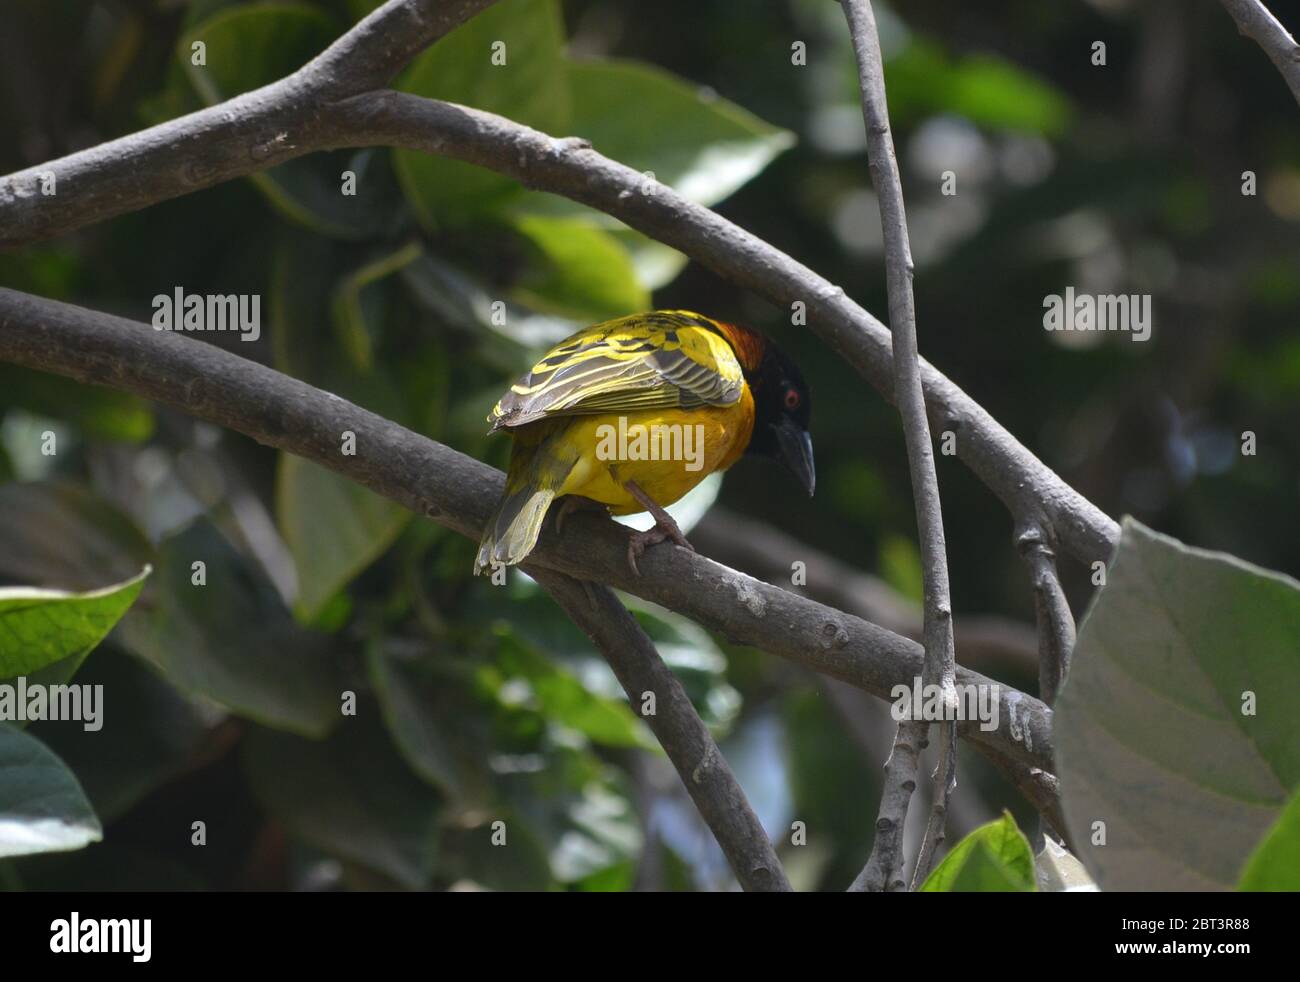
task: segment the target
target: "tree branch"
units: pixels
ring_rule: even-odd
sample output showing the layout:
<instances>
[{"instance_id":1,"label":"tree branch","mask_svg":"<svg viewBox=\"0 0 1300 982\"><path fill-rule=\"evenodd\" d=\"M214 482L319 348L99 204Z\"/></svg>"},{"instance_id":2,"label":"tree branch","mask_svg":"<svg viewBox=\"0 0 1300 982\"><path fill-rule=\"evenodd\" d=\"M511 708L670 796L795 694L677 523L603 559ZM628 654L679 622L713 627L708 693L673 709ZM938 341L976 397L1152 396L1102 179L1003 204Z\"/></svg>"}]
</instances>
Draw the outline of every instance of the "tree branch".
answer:
<instances>
[{"instance_id":1,"label":"tree branch","mask_svg":"<svg viewBox=\"0 0 1300 982\"><path fill-rule=\"evenodd\" d=\"M387 85L407 63L429 46L497 0L389 0L360 21L296 74L312 88L328 98L352 95Z\"/></svg>"},{"instance_id":2,"label":"tree branch","mask_svg":"<svg viewBox=\"0 0 1300 982\"><path fill-rule=\"evenodd\" d=\"M729 766L675 675L663 662L649 637L609 588L598 584L583 584L568 575L529 565L527 569L596 645L613 669L635 712L648 692L655 695L655 713L642 716L671 760L694 803L720 845L742 887L748 891L787 892L792 890L766 833Z\"/></svg>"},{"instance_id":3,"label":"tree branch","mask_svg":"<svg viewBox=\"0 0 1300 982\"><path fill-rule=\"evenodd\" d=\"M477 542L505 480L499 471L317 388L183 334L156 331L138 322L0 288L0 360L133 393L248 435L259 442L313 460ZM894 685L907 684L921 671L924 656L920 645L870 623L741 574L686 550L662 547L649 550L640 562L642 577L633 576L626 561L628 529L599 516L578 512L569 517L562 540L548 526L530 560L532 564L619 588L683 614L730 639L788 659L887 699ZM960 667L959 683L999 687L999 724L986 732L974 721L961 725L960 734L977 744L993 746L1020 762L1051 771L1051 710L1035 698ZM341 433L355 433L356 454L341 454Z\"/></svg>"},{"instance_id":4,"label":"tree branch","mask_svg":"<svg viewBox=\"0 0 1300 982\"><path fill-rule=\"evenodd\" d=\"M835 286L780 251L701 206L588 148L579 140L560 140L490 113L391 91L370 91L337 103L315 101L311 75L298 74L220 105L0 179L0 249L24 245L276 165L313 151L370 146L397 146L446 156L495 170L533 188L560 194L600 210L687 254L715 272L787 309L795 302L806 303L809 326L887 398L893 400L891 339L888 330ZM1118 538L1118 526L1035 457L954 383L922 360L921 371L932 428L957 433L957 454L1017 517L1033 517L1049 524L1066 550L1085 563L1108 558ZM53 174L58 194L41 195L41 178Z\"/></svg>"},{"instance_id":5,"label":"tree branch","mask_svg":"<svg viewBox=\"0 0 1300 982\"><path fill-rule=\"evenodd\" d=\"M1075 623L1059 579L1054 552L1048 542L1046 533L1039 527L1030 525L1017 530L1016 545L1029 570L1033 591L1039 641L1039 695L1048 705L1054 705L1056 697L1068 673L1076 636Z\"/></svg>"},{"instance_id":6,"label":"tree branch","mask_svg":"<svg viewBox=\"0 0 1300 982\"><path fill-rule=\"evenodd\" d=\"M1300 104L1300 48L1291 35L1268 9L1258 0L1221 0L1222 4L1235 21L1241 34L1255 41L1263 50L1280 72L1296 100Z\"/></svg>"},{"instance_id":7,"label":"tree branch","mask_svg":"<svg viewBox=\"0 0 1300 982\"><path fill-rule=\"evenodd\" d=\"M858 67L871 178L880 203L897 403L903 424L918 529L924 592L923 614L924 684L939 688L944 713L940 728L940 748L931 815L914 874L914 885L924 879L935 851L943 841L948 800L956 780L956 735L953 723L958 705L955 684L955 661L949 581L940 496L920 373L913 282L914 273L901 183L890 126L881 52L870 0L842 0ZM903 860L899 845L928 724L911 721L900 722L894 749L886 766L886 780L872 853L863 876L869 889L890 889L898 882Z\"/></svg>"},{"instance_id":8,"label":"tree branch","mask_svg":"<svg viewBox=\"0 0 1300 982\"><path fill-rule=\"evenodd\" d=\"M862 571L766 523L715 505L691 534L691 541L706 554L733 568L789 589L793 561L803 562L807 581L797 587L797 592L827 606L837 608L915 640L921 639L922 619L920 606L878 577ZM1023 673L1037 672L1039 663L1038 640L1034 627L1017 620L996 616L954 616L954 638L964 665L994 676L1007 671Z\"/></svg>"}]
</instances>

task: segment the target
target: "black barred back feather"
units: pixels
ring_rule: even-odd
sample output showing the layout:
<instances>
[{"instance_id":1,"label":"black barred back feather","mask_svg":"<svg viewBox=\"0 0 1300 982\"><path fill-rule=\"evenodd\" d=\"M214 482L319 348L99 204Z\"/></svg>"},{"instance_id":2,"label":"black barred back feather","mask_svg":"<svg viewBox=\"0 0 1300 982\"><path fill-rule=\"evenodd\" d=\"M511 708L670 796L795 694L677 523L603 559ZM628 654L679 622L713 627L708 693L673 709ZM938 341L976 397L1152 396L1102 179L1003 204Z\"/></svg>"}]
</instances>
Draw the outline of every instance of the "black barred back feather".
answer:
<instances>
[{"instance_id":1,"label":"black barred back feather","mask_svg":"<svg viewBox=\"0 0 1300 982\"><path fill-rule=\"evenodd\" d=\"M745 375L729 341L717 322L687 311L661 311L626 317L589 327L560 342L514 384L489 415L494 429L518 427L546 417L627 412L650 409L732 405L740 399Z\"/></svg>"}]
</instances>

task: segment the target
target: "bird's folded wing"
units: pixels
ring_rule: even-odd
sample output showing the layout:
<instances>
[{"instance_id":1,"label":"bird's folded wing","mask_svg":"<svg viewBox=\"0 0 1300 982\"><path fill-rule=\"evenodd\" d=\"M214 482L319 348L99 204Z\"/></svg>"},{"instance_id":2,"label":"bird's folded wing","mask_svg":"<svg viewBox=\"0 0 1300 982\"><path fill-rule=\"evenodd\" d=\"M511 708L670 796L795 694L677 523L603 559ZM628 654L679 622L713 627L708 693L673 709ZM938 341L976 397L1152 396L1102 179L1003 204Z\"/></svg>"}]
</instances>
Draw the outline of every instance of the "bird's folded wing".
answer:
<instances>
[{"instance_id":1,"label":"bird's folded wing","mask_svg":"<svg viewBox=\"0 0 1300 982\"><path fill-rule=\"evenodd\" d=\"M556 346L513 386L493 410L489 418L496 428L519 426L546 417L733 404L740 398L744 383L743 372L729 345L703 327L690 323L670 326L634 317L586 329Z\"/></svg>"}]
</instances>

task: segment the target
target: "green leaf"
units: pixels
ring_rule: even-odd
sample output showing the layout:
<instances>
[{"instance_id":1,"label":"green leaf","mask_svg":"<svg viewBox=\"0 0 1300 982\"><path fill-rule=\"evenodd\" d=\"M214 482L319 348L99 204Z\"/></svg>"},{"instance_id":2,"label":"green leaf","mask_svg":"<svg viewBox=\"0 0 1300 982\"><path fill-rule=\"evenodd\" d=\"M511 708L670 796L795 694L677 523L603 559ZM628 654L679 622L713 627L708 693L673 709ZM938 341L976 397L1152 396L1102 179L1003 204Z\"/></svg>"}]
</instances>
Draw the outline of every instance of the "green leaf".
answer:
<instances>
[{"instance_id":1,"label":"green leaf","mask_svg":"<svg viewBox=\"0 0 1300 982\"><path fill-rule=\"evenodd\" d=\"M981 54L952 59L933 41L915 38L902 53L886 62L885 73L889 88L891 113L899 120L938 113L956 113L979 125L1052 136L1061 134L1071 120L1072 108L1068 99L1049 83L998 57ZM853 89L855 101L857 96L855 77Z\"/></svg>"},{"instance_id":2,"label":"green leaf","mask_svg":"<svg viewBox=\"0 0 1300 982\"><path fill-rule=\"evenodd\" d=\"M520 214L512 224L534 247L533 261L514 290L518 300L540 311L581 319L604 320L647 309L650 305L650 293L640 284L630 256L614 236L580 220Z\"/></svg>"},{"instance_id":3,"label":"green leaf","mask_svg":"<svg viewBox=\"0 0 1300 982\"><path fill-rule=\"evenodd\" d=\"M511 634L504 634L494 667L484 670L481 676L488 689L503 705L524 707L541 714L547 721L564 725L585 735L598 744L616 747L650 747L651 742L626 703L599 695L591 691L572 673L563 669Z\"/></svg>"},{"instance_id":4,"label":"green leaf","mask_svg":"<svg viewBox=\"0 0 1300 982\"><path fill-rule=\"evenodd\" d=\"M135 611L122 623L126 645L149 660L176 686L187 693L201 694L239 714L265 724L312 736L322 736L338 721L340 689L329 637L302 630L292 619L272 587L204 520L164 542L146 608ZM203 562L204 585L195 584L195 562Z\"/></svg>"},{"instance_id":5,"label":"green leaf","mask_svg":"<svg viewBox=\"0 0 1300 982\"><path fill-rule=\"evenodd\" d=\"M771 125L738 106L655 67L626 61L571 62L566 69L573 107L572 133L590 140L597 151L641 172L653 172L656 181L699 204L712 205L724 199L758 175L775 157L795 144L795 136L788 131Z\"/></svg>"},{"instance_id":6,"label":"green leaf","mask_svg":"<svg viewBox=\"0 0 1300 982\"><path fill-rule=\"evenodd\" d=\"M312 6L301 4L261 4L224 9L179 39L176 54L192 86L207 105L214 105L288 76L328 46L341 32L333 18ZM323 234L341 237L363 237L387 228L393 214L384 201L384 181L361 173L372 154L359 156L352 151L339 151L286 161L273 169L250 175L250 179L285 217ZM343 195L342 173L348 169L357 174L356 195ZM197 41L206 45L206 65L193 65L192 47Z\"/></svg>"},{"instance_id":7,"label":"green leaf","mask_svg":"<svg viewBox=\"0 0 1300 982\"><path fill-rule=\"evenodd\" d=\"M399 759L374 714L363 710L361 715L349 718L329 741L319 742L255 729L244 743L244 760L253 789L263 806L293 833L332 854L372 868L408 888L417 889L428 884L437 845L440 807L438 794L410 773Z\"/></svg>"},{"instance_id":8,"label":"green leaf","mask_svg":"<svg viewBox=\"0 0 1300 982\"><path fill-rule=\"evenodd\" d=\"M1232 888L1249 854L1277 818L1290 790L1300 783L1300 584L1224 554L1191 548L1125 518L1119 545L1105 581L1080 629L1071 675L1060 697L1054 720L1058 767L1067 819L1082 859L1102 889L1197 890ZM1105 845L1092 844L1104 828Z\"/></svg>"},{"instance_id":9,"label":"green leaf","mask_svg":"<svg viewBox=\"0 0 1300 982\"><path fill-rule=\"evenodd\" d=\"M102 728L96 730L55 722L35 722L27 732L45 742L80 778L88 799L105 822L124 814L148 793L188 767L206 732L202 713L140 659L133 658L108 643L78 672L77 685L102 685L108 699Z\"/></svg>"},{"instance_id":10,"label":"green leaf","mask_svg":"<svg viewBox=\"0 0 1300 982\"><path fill-rule=\"evenodd\" d=\"M366 657L371 681L389 732L408 764L422 778L451 797L459 796L463 790L462 768L456 751L457 735L447 722L450 718L467 715L462 706L461 712L440 713L448 687L443 679L435 680L419 671L419 666L384 639L375 639L367 646Z\"/></svg>"},{"instance_id":11,"label":"green leaf","mask_svg":"<svg viewBox=\"0 0 1300 982\"><path fill-rule=\"evenodd\" d=\"M8 483L0 487L0 561L0 576L50 587L89 591L107 579L126 580L143 566L156 562L156 553L141 531L123 513L80 486L59 482Z\"/></svg>"},{"instance_id":12,"label":"green leaf","mask_svg":"<svg viewBox=\"0 0 1300 982\"><path fill-rule=\"evenodd\" d=\"M64 659L83 659L112 629L135 600L151 570L147 565L140 573L128 580L98 590L82 593L26 587L0 588L0 678L9 678L30 673Z\"/></svg>"},{"instance_id":13,"label":"green leaf","mask_svg":"<svg viewBox=\"0 0 1300 982\"><path fill-rule=\"evenodd\" d=\"M335 594L388 549L412 517L409 511L342 476L295 455L281 453L276 478L276 501L277 523L292 554L299 581L299 596L294 612L301 622L313 621Z\"/></svg>"},{"instance_id":14,"label":"green leaf","mask_svg":"<svg viewBox=\"0 0 1300 982\"><path fill-rule=\"evenodd\" d=\"M473 18L429 49L401 76L395 86L403 91L495 112L545 132L558 133L568 127L570 111L563 57L565 32L556 0L503 0ZM400 186L426 227L465 225L497 212L524 192L512 179L464 163L413 151L397 150L393 158Z\"/></svg>"},{"instance_id":15,"label":"green leaf","mask_svg":"<svg viewBox=\"0 0 1300 982\"><path fill-rule=\"evenodd\" d=\"M75 850L102 839L102 828L73 773L38 740L7 725L0 724L0 858L39 853Z\"/></svg>"},{"instance_id":16,"label":"green leaf","mask_svg":"<svg viewBox=\"0 0 1300 982\"><path fill-rule=\"evenodd\" d=\"M1001 818L976 829L959 842L930 874L920 888L924 892L1036 892L1033 856L1028 842L1008 811Z\"/></svg>"},{"instance_id":17,"label":"green leaf","mask_svg":"<svg viewBox=\"0 0 1300 982\"><path fill-rule=\"evenodd\" d=\"M374 260L355 270L341 281L335 290L332 310L335 327L344 348L353 364L362 372L370 372L374 365L374 339L380 327L367 322L378 320L368 308L368 299L376 296L375 291L366 289L398 271L419 257L423 250L418 242L413 241L394 252Z\"/></svg>"},{"instance_id":18,"label":"green leaf","mask_svg":"<svg viewBox=\"0 0 1300 982\"><path fill-rule=\"evenodd\" d=\"M628 61L569 62L565 68L573 110L570 131L591 141L596 151L654 177L647 190L661 183L699 204L713 205L734 193L795 142L793 133L770 125L738 106L655 67ZM519 195L511 209L515 216L530 215L573 218L611 233L630 257L638 281L645 290L658 289L672 280L688 262L684 255L629 228L611 217L561 197L534 192ZM617 314L643 308L623 307Z\"/></svg>"},{"instance_id":19,"label":"green leaf","mask_svg":"<svg viewBox=\"0 0 1300 982\"><path fill-rule=\"evenodd\" d=\"M1243 891L1300 892L1300 790L1293 795L1281 814L1247 861L1237 888Z\"/></svg>"}]
</instances>

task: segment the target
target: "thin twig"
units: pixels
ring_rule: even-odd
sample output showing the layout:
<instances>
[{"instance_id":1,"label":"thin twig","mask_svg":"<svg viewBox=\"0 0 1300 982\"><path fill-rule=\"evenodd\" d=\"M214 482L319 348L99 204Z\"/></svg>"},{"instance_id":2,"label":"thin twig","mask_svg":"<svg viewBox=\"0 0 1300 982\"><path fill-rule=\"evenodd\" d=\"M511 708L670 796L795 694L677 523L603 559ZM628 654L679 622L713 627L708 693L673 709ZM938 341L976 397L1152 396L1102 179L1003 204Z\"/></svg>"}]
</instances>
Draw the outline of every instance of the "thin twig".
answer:
<instances>
[{"instance_id":1,"label":"thin twig","mask_svg":"<svg viewBox=\"0 0 1300 982\"><path fill-rule=\"evenodd\" d=\"M1300 104L1300 47L1291 35L1268 9L1258 0L1221 0L1222 4L1235 21L1241 34L1255 41L1263 50L1280 72L1296 100Z\"/></svg>"},{"instance_id":2,"label":"thin twig","mask_svg":"<svg viewBox=\"0 0 1300 982\"><path fill-rule=\"evenodd\" d=\"M145 324L0 287L0 360L136 394L247 435L259 442L314 461L476 541L505 482L501 472L331 394L269 368L180 333L156 331ZM790 660L886 699L897 684L911 685L925 659L920 645L864 620L739 573L690 551L667 547L650 548L641 559L641 577L633 576L626 563L627 529L595 514L576 513L567 520L562 538L546 528L530 560L537 565L621 589L681 613L728 638ZM958 733L980 746L992 746L1021 763L1048 770L1052 768L1051 711L1040 700L959 666L958 683L999 688L999 726L986 732L976 720L962 724ZM340 453L340 437L346 430L355 434L356 454Z\"/></svg>"},{"instance_id":3,"label":"thin twig","mask_svg":"<svg viewBox=\"0 0 1300 982\"><path fill-rule=\"evenodd\" d=\"M948 798L956 782L955 728L952 722L956 716L955 661L949 583L940 497L921 378L913 286L913 269L902 189L890 127L880 45L870 0L842 0L857 60L871 177L880 203L897 403L903 424L919 537L924 593L923 616L924 684L938 687L944 712L940 730L941 750L936 776L933 809L917 864L915 879L923 879L934 854L943 839ZM903 722L886 770L888 795L883 795L878 825L905 821L911 788L915 786L917 755L900 755L900 750L921 743L911 726ZM899 879L903 860L899 838L877 834L868 868L878 859L886 889Z\"/></svg>"},{"instance_id":4,"label":"thin twig","mask_svg":"<svg viewBox=\"0 0 1300 982\"><path fill-rule=\"evenodd\" d=\"M1050 705L1054 705L1058 693L1068 674L1076 636L1075 623L1060 581L1054 552L1041 525L1030 524L1016 529L1016 545L1030 572L1039 638L1039 696Z\"/></svg>"},{"instance_id":5,"label":"thin twig","mask_svg":"<svg viewBox=\"0 0 1300 982\"><path fill-rule=\"evenodd\" d=\"M643 717L675 767L690 796L721 847L742 887L747 891L789 892L790 885L767 835L730 768L675 675L665 665L649 637L609 588L599 584L584 584L566 575L531 565L527 569L594 643L609 663L636 712L649 693L654 695L654 712Z\"/></svg>"},{"instance_id":6,"label":"thin twig","mask_svg":"<svg viewBox=\"0 0 1300 982\"><path fill-rule=\"evenodd\" d=\"M890 892L906 890L908 885L903 873L903 838L910 800L916 786L922 752L927 744L928 722L904 719L898 724L890 754L885 763L879 811L875 825L871 852L866 864L849 888L849 892Z\"/></svg>"}]
</instances>

